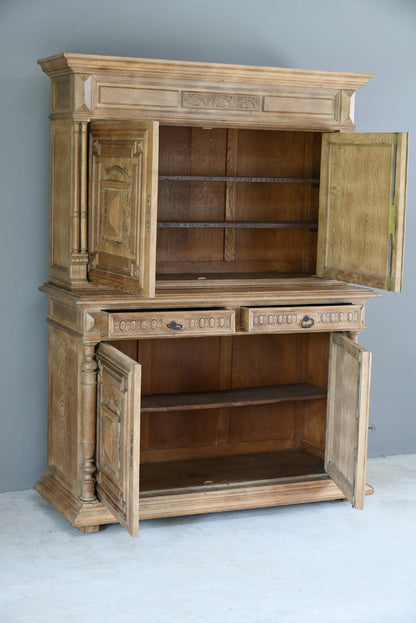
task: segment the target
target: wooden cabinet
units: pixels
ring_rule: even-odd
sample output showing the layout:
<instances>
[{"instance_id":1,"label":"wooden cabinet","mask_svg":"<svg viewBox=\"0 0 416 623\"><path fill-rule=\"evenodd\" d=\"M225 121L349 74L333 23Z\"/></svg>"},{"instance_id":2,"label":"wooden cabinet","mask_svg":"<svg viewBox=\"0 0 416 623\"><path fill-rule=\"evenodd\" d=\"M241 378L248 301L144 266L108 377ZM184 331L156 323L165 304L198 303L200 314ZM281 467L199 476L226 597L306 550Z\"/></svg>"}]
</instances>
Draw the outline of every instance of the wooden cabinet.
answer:
<instances>
[{"instance_id":1,"label":"wooden cabinet","mask_svg":"<svg viewBox=\"0 0 416 623\"><path fill-rule=\"evenodd\" d=\"M86 532L97 530L100 524L118 521L137 536L139 519L345 498L360 509L370 488L365 483L370 367L370 354L357 344L367 299L377 294L367 287L401 290L407 153L407 134L356 134L352 116L355 91L369 80L367 75L62 54L39 62L52 81L50 273L43 290L49 295L49 387L48 470L35 487L73 525Z\"/></svg>"}]
</instances>

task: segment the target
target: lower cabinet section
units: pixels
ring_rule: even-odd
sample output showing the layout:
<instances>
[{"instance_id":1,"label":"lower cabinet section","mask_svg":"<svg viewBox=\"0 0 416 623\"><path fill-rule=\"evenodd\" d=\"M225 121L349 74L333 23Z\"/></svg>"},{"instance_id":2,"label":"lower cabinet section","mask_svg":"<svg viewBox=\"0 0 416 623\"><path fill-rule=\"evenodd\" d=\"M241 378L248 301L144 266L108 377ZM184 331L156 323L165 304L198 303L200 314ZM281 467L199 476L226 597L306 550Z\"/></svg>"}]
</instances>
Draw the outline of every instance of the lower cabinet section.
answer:
<instances>
[{"instance_id":1,"label":"lower cabinet section","mask_svg":"<svg viewBox=\"0 0 416 623\"><path fill-rule=\"evenodd\" d=\"M100 344L98 348L97 455L97 495L110 512L135 536L138 531L138 519L344 498L360 509L364 504L370 362L370 354L342 333L286 334L211 336L197 338L128 340Z\"/></svg>"}]
</instances>

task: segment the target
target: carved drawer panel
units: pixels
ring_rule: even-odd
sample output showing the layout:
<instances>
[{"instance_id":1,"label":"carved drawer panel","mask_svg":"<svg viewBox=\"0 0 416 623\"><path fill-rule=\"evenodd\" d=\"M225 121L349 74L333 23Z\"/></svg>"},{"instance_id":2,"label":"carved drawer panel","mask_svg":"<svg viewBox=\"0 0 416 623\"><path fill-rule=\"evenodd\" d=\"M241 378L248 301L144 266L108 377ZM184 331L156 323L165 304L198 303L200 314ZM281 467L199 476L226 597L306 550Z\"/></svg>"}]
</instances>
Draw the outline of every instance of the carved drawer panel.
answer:
<instances>
[{"instance_id":1,"label":"carved drawer panel","mask_svg":"<svg viewBox=\"0 0 416 623\"><path fill-rule=\"evenodd\" d=\"M241 328L246 331L260 333L271 332L282 332L289 333L302 331L306 332L356 331L364 328L364 311L361 306L353 305L337 305L333 306L299 307L275 307L253 308L241 308Z\"/></svg>"},{"instance_id":2,"label":"carved drawer panel","mask_svg":"<svg viewBox=\"0 0 416 623\"><path fill-rule=\"evenodd\" d=\"M142 312L138 311L120 312L102 312L103 321L102 326L104 337L113 338L166 337L194 336L209 335L225 335L235 333L235 310L217 310L182 310Z\"/></svg>"}]
</instances>

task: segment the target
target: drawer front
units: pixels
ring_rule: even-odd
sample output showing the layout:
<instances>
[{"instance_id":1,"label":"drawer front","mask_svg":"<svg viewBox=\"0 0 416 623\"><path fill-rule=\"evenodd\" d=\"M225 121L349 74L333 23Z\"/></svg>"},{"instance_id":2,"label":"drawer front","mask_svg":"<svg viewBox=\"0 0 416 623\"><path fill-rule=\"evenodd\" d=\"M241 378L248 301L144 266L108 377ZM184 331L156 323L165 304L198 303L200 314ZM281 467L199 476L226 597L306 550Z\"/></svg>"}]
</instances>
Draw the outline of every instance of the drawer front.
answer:
<instances>
[{"instance_id":1,"label":"drawer front","mask_svg":"<svg viewBox=\"0 0 416 623\"><path fill-rule=\"evenodd\" d=\"M135 312L103 312L103 333L107 338L163 337L198 336L207 335L226 335L235 333L235 310L189 310L173 311Z\"/></svg>"},{"instance_id":2,"label":"drawer front","mask_svg":"<svg viewBox=\"0 0 416 623\"><path fill-rule=\"evenodd\" d=\"M307 332L356 331L364 328L363 308L355 305L335 306L293 307L241 308L241 326L244 331L261 333L268 332L284 332L288 333L297 332Z\"/></svg>"}]
</instances>

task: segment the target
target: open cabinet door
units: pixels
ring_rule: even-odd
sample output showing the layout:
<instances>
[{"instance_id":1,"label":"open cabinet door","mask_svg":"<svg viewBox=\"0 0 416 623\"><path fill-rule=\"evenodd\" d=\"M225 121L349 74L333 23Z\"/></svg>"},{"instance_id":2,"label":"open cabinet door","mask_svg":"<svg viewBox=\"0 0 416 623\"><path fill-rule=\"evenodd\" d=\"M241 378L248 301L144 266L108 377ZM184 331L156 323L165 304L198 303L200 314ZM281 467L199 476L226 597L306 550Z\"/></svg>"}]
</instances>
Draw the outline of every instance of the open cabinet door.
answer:
<instances>
[{"instance_id":1,"label":"open cabinet door","mask_svg":"<svg viewBox=\"0 0 416 623\"><path fill-rule=\"evenodd\" d=\"M360 509L364 507L367 445L371 354L343 334L339 333L332 333L330 347L328 395L327 400L327 421L325 455L325 469L354 507Z\"/></svg>"},{"instance_id":2,"label":"open cabinet door","mask_svg":"<svg viewBox=\"0 0 416 623\"><path fill-rule=\"evenodd\" d=\"M323 135L322 146L317 271L317 276L400 292L402 283L406 188L408 135L404 133L384 134L352 134L335 133Z\"/></svg>"},{"instance_id":3,"label":"open cabinet door","mask_svg":"<svg viewBox=\"0 0 416 623\"><path fill-rule=\"evenodd\" d=\"M89 260L89 278L93 282L146 296L154 296L155 290L156 235L157 219L158 141L158 122L102 121L91 123L90 138Z\"/></svg>"},{"instance_id":4,"label":"open cabinet door","mask_svg":"<svg viewBox=\"0 0 416 623\"><path fill-rule=\"evenodd\" d=\"M100 500L132 536L138 536L139 520L139 472L140 450L140 401L141 369L140 365L110 345L101 343L98 348L97 357L98 367L97 424L97 451L96 468L97 495Z\"/></svg>"}]
</instances>

